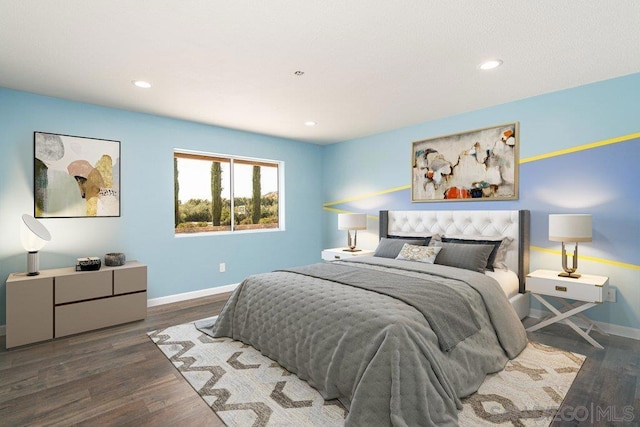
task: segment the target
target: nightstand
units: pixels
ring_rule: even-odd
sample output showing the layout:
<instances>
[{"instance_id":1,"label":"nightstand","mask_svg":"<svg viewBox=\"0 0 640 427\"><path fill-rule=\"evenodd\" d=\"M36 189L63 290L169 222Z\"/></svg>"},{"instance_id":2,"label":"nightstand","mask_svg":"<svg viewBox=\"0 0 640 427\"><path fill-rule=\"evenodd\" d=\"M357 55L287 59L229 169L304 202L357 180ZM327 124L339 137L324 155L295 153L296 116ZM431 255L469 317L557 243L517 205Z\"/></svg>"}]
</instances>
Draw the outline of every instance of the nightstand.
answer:
<instances>
[{"instance_id":1,"label":"nightstand","mask_svg":"<svg viewBox=\"0 0 640 427\"><path fill-rule=\"evenodd\" d=\"M323 250L321 256L322 256L322 260L329 261L344 259L353 257L362 256L369 256L374 254L374 250L365 250L365 249L354 252L345 251L344 248L334 248Z\"/></svg>"},{"instance_id":2,"label":"nightstand","mask_svg":"<svg viewBox=\"0 0 640 427\"><path fill-rule=\"evenodd\" d=\"M583 274L580 278L559 277L557 271L543 270L537 270L528 274L526 278L526 290L552 312L555 316L540 322L525 330L532 332L554 323L561 321L569 326L591 344L597 348L604 349L601 345L589 335L593 328L605 335L609 335L581 313L586 310L604 302L607 294L609 285L607 277ZM584 331L572 322L568 317L576 316L587 323L588 329ZM559 300L565 308L564 312L560 311L542 296L544 295ZM564 298L576 300L576 303L570 304Z\"/></svg>"}]
</instances>

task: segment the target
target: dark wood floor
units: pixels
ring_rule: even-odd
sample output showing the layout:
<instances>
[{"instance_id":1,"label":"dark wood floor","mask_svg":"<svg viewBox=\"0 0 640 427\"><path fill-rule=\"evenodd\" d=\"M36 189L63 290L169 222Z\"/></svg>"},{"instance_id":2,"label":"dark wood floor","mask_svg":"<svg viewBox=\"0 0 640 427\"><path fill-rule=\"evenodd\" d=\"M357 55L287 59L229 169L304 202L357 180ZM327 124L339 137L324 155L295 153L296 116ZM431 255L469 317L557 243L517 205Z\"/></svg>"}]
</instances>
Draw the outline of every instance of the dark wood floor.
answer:
<instances>
[{"instance_id":1,"label":"dark wood floor","mask_svg":"<svg viewBox=\"0 0 640 427\"><path fill-rule=\"evenodd\" d=\"M640 426L640 341L613 335L605 336L593 331L591 335L606 349L597 349L587 342L566 325L554 324L527 335L530 340L585 355L587 359L566 396L554 422L553 426L582 425L613 426ZM529 326L539 320L527 318L524 322L525 326Z\"/></svg>"},{"instance_id":2,"label":"dark wood floor","mask_svg":"<svg viewBox=\"0 0 640 427\"><path fill-rule=\"evenodd\" d=\"M146 320L5 351L4 336L0 339L0 426L39 425L73 425L198 426L225 426L222 422L145 334L150 331L196 320L218 314L227 298L226 294L149 308Z\"/></svg>"},{"instance_id":3,"label":"dark wood floor","mask_svg":"<svg viewBox=\"0 0 640 427\"><path fill-rule=\"evenodd\" d=\"M146 332L214 315L221 310L227 294L150 308L146 320L6 351L3 336L0 340L0 425L12 426L29 425L146 425L219 426L224 425L146 335ZM596 425L640 425L640 341L613 336L593 335L606 349L597 350L564 325L552 325L529 335L530 339L567 350L585 354L588 358L565 399L561 413L564 420L558 420L554 425L576 425L587 416L583 424L596 419L596 410L600 408L601 416ZM629 414L635 417L634 421L629 421Z\"/></svg>"}]
</instances>

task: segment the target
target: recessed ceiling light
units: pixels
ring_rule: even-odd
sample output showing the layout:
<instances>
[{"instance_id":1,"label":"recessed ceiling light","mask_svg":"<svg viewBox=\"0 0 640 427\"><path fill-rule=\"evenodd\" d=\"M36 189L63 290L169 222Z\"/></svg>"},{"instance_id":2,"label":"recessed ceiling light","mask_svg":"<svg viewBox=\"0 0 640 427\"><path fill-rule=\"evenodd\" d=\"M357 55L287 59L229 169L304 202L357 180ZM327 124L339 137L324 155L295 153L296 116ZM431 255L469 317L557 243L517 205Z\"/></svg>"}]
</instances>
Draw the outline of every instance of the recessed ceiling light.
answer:
<instances>
[{"instance_id":1,"label":"recessed ceiling light","mask_svg":"<svg viewBox=\"0 0 640 427\"><path fill-rule=\"evenodd\" d=\"M489 70L494 69L498 67L503 64L503 61L499 59L492 59L494 60L489 60L484 62L479 65L479 68L483 70Z\"/></svg>"},{"instance_id":2,"label":"recessed ceiling light","mask_svg":"<svg viewBox=\"0 0 640 427\"><path fill-rule=\"evenodd\" d=\"M151 87L151 85L149 82L140 80L133 80L132 83L134 85L137 87L147 89Z\"/></svg>"},{"instance_id":3,"label":"recessed ceiling light","mask_svg":"<svg viewBox=\"0 0 640 427\"><path fill-rule=\"evenodd\" d=\"M312 127L317 125L317 122L313 121L307 121L303 123L306 125L304 126Z\"/></svg>"}]
</instances>

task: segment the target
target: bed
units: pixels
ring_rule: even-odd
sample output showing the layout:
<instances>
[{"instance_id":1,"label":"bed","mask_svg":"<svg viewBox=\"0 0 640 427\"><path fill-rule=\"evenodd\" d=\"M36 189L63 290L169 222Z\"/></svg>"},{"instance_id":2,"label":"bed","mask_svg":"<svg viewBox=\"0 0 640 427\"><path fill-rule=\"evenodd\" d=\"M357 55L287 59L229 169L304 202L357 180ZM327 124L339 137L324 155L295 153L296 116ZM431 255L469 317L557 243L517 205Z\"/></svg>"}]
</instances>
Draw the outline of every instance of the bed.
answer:
<instances>
[{"instance_id":1,"label":"bed","mask_svg":"<svg viewBox=\"0 0 640 427\"><path fill-rule=\"evenodd\" d=\"M374 425L457 425L457 413L461 408L460 399L476 391L487 374L499 371L526 346L527 338L516 308L521 305L523 285L518 285L519 292L509 298L496 280L483 272L455 266L382 256L383 250L376 256L314 264L250 276L234 291L215 322L203 321L195 324L200 330L215 337L227 336L252 346L317 389L326 400L339 399L349 411L345 424L349 426ZM402 239L422 241L422 245L403 245L403 249L416 249L420 252L439 252L466 264L469 249L479 253L479 244L445 241L449 238L459 239L508 237L508 247L503 260L517 277L523 278L527 268L528 211L380 211L380 250L384 240L396 245ZM430 242L437 233L442 243ZM487 256L479 261L484 267Z\"/></svg>"},{"instance_id":2,"label":"bed","mask_svg":"<svg viewBox=\"0 0 640 427\"><path fill-rule=\"evenodd\" d=\"M380 212L379 223L379 239L393 237L397 238L422 237L438 234L444 236L467 236L471 238L486 239L507 237L513 240L507 248L506 259L505 263L509 273L500 270L488 271L487 274L498 280L519 318L522 319L529 315L530 303L529 294L525 292L525 278L529 271L530 221L530 212L526 210L454 211L390 211L384 210Z\"/></svg>"}]
</instances>

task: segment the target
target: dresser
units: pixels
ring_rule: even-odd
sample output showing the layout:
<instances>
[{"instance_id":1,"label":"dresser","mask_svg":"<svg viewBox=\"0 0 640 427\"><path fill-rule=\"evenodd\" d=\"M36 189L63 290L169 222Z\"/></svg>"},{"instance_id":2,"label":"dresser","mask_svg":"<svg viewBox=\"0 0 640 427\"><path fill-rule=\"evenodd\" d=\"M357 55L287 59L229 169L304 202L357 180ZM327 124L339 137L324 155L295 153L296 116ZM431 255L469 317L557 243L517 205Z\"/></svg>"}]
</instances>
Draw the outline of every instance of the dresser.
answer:
<instances>
[{"instance_id":1,"label":"dresser","mask_svg":"<svg viewBox=\"0 0 640 427\"><path fill-rule=\"evenodd\" d=\"M11 273L6 282L6 347L10 348L142 319L146 318L147 300L147 266L137 261L129 261L125 265L116 267L103 267L99 270L79 272L74 267L45 270L41 270L39 275L29 276L25 273Z\"/></svg>"}]
</instances>

